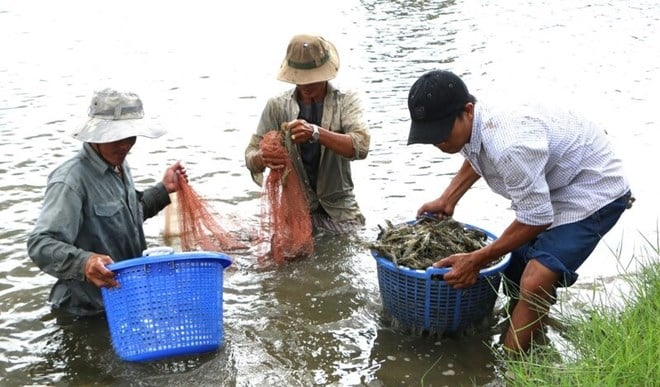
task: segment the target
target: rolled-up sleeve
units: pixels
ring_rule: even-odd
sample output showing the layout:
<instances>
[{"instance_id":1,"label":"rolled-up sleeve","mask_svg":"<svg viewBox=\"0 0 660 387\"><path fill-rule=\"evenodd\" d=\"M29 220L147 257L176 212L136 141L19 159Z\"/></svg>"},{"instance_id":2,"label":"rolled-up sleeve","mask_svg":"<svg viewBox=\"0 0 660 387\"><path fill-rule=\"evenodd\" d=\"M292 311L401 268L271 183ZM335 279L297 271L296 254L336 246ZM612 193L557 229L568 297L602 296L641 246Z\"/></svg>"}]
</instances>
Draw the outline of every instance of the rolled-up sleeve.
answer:
<instances>
[{"instance_id":1,"label":"rolled-up sleeve","mask_svg":"<svg viewBox=\"0 0 660 387\"><path fill-rule=\"evenodd\" d=\"M283 122L288 121L286 110L290 103L286 98L291 96L289 91L289 94L285 94L281 96L270 98L266 104L260 118L256 133L252 134L248 145L245 151L245 160L246 166L250 172L254 182L261 186L263 183L263 175L264 169L256 165L255 160L259 152L261 140L266 133L272 130L278 130Z\"/></svg>"},{"instance_id":2,"label":"rolled-up sleeve","mask_svg":"<svg viewBox=\"0 0 660 387\"><path fill-rule=\"evenodd\" d=\"M544 166L546 165L549 154L548 148L538 144L527 145L509 148L499 159L496 164L496 168L503 177L506 190L512 201L512 208L515 212L517 220L524 224L536 226L553 223L554 215L548 184L545 178Z\"/></svg>"},{"instance_id":3,"label":"rolled-up sleeve","mask_svg":"<svg viewBox=\"0 0 660 387\"><path fill-rule=\"evenodd\" d=\"M342 130L352 138L354 153L353 160L366 159L370 148L370 135L367 122L364 116L363 105L357 93L352 91L347 93L343 96L342 105L341 126Z\"/></svg>"},{"instance_id":4,"label":"rolled-up sleeve","mask_svg":"<svg viewBox=\"0 0 660 387\"><path fill-rule=\"evenodd\" d=\"M264 170L257 167L255 160L257 156L259 149L260 143L264 136L256 134L253 134L247 147L245 153L245 160L246 166L250 172L253 180L256 183L260 186L263 184L263 174Z\"/></svg>"}]
</instances>

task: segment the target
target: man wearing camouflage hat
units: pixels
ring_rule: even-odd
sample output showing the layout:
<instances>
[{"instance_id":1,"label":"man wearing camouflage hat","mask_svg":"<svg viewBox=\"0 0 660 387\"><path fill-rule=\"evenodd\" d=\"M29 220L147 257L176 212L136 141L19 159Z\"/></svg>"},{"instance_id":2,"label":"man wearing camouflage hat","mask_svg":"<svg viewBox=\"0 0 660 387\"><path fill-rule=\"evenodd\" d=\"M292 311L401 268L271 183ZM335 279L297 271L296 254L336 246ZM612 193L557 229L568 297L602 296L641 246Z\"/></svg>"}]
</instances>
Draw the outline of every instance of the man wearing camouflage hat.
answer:
<instances>
[{"instance_id":1,"label":"man wearing camouflage hat","mask_svg":"<svg viewBox=\"0 0 660 387\"><path fill-rule=\"evenodd\" d=\"M187 179L186 171L178 161L167 168L161 182L144 191L136 190L126 157L139 136L154 138L162 136L166 131L152 127L145 121L142 102L136 94L107 89L94 93L89 110L89 119L72 133L73 137L83 142L82 148L77 155L61 164L49 175L42 209L36 224L27 241L28 254L40 269L57 278L49 297L52 308L76 316L96 315L104 311L100 288L117 286L112 272L105 267L110 263L140 256L147 247L143 229L143 221L155 215L170 203L169 193L179 190L179 178Z\"/></svg>"}]
</instances>

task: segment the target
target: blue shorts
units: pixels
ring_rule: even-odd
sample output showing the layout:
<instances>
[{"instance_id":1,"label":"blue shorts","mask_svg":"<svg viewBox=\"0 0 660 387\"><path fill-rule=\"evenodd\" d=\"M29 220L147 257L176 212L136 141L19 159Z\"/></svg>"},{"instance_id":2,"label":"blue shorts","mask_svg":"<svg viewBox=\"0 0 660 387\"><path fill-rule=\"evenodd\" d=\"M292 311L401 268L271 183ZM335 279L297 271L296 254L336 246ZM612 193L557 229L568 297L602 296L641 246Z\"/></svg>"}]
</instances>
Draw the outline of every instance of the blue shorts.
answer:
<instances>
[{"instance_id":1,"label":"blue shorts","mask_svg":"<svg viewBox=\"0 0 660 387\"><path fill-rule=\"evenodd\" d=\"M632 202L631 193L628 193L606 205L584 220L555 227L542 232L536 238L512 252L509 266L505 269L504 274L506 286L504 288L508 296L517 296L520 279L527 263L533 259L554 272L561 275L555 287L567 287L575 283L578 277L576 271L590 255L604 235L615 225L625 209L629 207Z\"/></svg>"}]
</instances>

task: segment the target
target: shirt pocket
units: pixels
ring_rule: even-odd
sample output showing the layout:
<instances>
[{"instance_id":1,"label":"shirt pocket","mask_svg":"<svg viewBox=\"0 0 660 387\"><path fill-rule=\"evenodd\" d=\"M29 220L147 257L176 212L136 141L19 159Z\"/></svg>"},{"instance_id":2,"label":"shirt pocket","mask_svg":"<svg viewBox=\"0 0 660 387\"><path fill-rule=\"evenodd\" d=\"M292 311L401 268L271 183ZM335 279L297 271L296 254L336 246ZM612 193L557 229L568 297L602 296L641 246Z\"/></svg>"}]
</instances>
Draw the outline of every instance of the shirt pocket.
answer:
<instances>
[{"instance_id":1,"label":"shirt pocket","mask_svg":"<svg viewBox=\"0 0 660 387\"><path fill-rule=\"evenodd\" d=\"M94 212L97 216L104 217L111 217L119 213L122 205L120 201L116 201L112 202L100 203L94 205Z\"/></svg>"}]
</instances>

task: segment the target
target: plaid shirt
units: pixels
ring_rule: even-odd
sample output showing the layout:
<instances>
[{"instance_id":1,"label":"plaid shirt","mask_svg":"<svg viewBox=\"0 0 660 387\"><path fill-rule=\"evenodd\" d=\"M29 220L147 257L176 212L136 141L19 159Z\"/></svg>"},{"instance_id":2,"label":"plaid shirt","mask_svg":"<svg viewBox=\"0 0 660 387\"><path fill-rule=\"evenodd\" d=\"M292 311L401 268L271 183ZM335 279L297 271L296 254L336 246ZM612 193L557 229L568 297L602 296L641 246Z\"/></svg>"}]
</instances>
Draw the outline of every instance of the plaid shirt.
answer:
<instances>
[{"instance_id":1,"label":"plaid shirt","mask_svg":"<svg viewBox=\"0 0 660 387\"><path fill-rule=\"evenodd\" d=\"M621 160L615 155L604 130L571 112L528 106L515 111L492 110L480 102L475 105L475 112L471 140L460 152L467 158L476 172L481 175L492 190L510 200L518 221L530 225L551 224L552 227L583 220L605 205L629 192L629 184L624 174Z\"/></svg>"}]
</instances>

